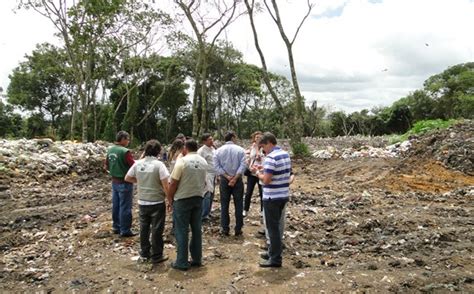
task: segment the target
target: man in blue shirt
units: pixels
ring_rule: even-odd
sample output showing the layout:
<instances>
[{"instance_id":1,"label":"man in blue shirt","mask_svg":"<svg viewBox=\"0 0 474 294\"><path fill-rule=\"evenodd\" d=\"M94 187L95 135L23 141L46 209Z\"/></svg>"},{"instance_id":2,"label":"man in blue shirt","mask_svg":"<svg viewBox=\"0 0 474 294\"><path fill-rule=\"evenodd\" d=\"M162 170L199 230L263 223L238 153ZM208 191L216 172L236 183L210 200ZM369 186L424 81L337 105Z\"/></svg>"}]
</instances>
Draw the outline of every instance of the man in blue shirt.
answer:
<instances>
[{"instance_id":1,"label":"man in blue shirt","mask_svg":"<svg viewBox=\"0 0 474 294\"><path fill-rule=\"evenodd\" d=\"M291 166L291 160L289 154L278 146L275 136L267 131L262 137L259 144L267 155L266 156L263 165L263 170L257 171L257 176L263 183L263 205L266 228L267 228L270 241L267 253L260 256L266 260L260 263L260 267L281 267L282 263L282 241L281 226L282 216L285 206L289 199L289 190Z\"/></svg>"},{"instance_id":2,"label":"man in blue shirt","mask_svg":"<svg viewBox=\"0 0 474 294\"><path fill-rule=\"evenodd\" d=\"M221 212L221 234L225 236L229 236L229 225L230 221L229 212L230 199L232 194L234 202L236 223L235 228L235 235L237 236L242 235L243 219L243 199L244 187L242 179L242 176L246 168L245 159L245 150L241 147L235 144L237 138L235 133L232 131L228 131L223 139L227 142L214 153L214 165L216 173L220 178L220 190Z\"/></svg>"}]
</instances>

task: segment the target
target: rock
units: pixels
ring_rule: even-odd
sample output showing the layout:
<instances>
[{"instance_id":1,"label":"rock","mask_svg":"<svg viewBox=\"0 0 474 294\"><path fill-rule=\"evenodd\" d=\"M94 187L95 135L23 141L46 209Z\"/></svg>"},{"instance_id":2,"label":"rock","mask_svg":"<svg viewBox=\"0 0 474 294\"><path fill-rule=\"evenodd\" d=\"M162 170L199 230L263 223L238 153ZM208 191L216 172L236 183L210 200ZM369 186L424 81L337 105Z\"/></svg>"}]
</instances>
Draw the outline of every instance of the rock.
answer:
<instances>
[{"instance_id":1,"label":"rock","mask_svg":"<svg viewBox=\"0 0 474 294\"><path fill-rule=\"evenodd\" d=\"M378 269L377 265L373 264L369 264L367 267L368 270L377 270Z\"/></svg>"}]
</instances>

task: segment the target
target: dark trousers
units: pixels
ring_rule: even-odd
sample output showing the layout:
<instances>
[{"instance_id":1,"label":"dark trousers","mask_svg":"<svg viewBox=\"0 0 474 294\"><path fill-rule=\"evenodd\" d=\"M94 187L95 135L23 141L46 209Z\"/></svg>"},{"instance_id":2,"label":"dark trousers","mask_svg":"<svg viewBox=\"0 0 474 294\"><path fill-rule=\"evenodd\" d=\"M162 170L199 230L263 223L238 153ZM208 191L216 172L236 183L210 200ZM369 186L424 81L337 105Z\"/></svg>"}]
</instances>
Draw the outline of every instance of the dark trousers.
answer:
<instances>
[{"instance_id":1,"label":"dark trousers","mask_svg":"<svg viewBox=\"0 0 474 294\"><path fill-rule=\"evenodd\" d=\"M249 211L251 202L251 198L254 190L255 185L257 184L258 186L260 201L260 211L262 211L263 210L262 197L263 190L261 185L259 183L259 178L255 176L251 175L247 177L247 183L245 195L244 209L245 211Z\"/></svg>"},{"instance_id":2,"label":"dark trousers","mask_svg":"<svg viewBox=\"0 0 474 294\"><path fill-rule=\"evenodd\" d=\"M223 176L221 176L220 181L220 191L221 213L221 227L223 232L228 233L230 224L229 209L231 196L233 196L234 205L235 209L235 217L236 223L235 228L235 232L241 232L243 225L243 198L244 186L241 177L232 188L228 184L229 181Z\"/></svg>"},{"instance_id":3,"label":"dark trousers","mask_svg":"<svg viewBox=\"0 0 474 294\"><path fill-rule=\"evenodd\" d=\"M269 236L270 242L268 249L268 253L272 264L282 264L282 239L280 229L281 216L286 203L288 202L288 199L283 199L279 200L264 200L263 205L265 221Z\"/></svg>"},{"instance_id":4,"label":"dark trousers","mask_svg":"<svg viewBox=\"0 0 474 294\"><path fill-rule=\"evenodd\" d=\"M140 253L141 257L150 258L153 260L159 260L163 255L163 236L166 214L165 204L163 203L153 205L139 205L140 233L140 245L141 249ZM151 245L150 242L150 233L151 235Z\"/></svg>"},{"instance_id":5,"label":"dark trousers","mask_svg":"<svg viewBox=\"0 0 474 294\"><path fill-rule=\"evenodd\" d=\"M175 235L177 246L177 254L175 266L179 268L185 269L189 267L188 256L188 246L189 244L189 251L191 255L192 262L200 264L202 261L202 221L201 217L202 209L202 197L200 196L177 200L173 202L173 215ZM189 227L191 227L191 240L188 245L188 240Z\"/></svg>"}]
</instances>

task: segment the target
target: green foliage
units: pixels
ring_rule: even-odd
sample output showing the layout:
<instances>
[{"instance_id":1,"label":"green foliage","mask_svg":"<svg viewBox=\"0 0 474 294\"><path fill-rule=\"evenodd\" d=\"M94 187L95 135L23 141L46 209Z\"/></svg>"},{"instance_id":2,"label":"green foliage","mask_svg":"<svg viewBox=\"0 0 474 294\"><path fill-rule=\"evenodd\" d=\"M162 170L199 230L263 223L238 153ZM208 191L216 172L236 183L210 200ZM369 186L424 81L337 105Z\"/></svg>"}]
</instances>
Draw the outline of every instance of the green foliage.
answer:
<instances>
[{"instance_id":1,"label":"green foliage","mask_svg":"<svg viewBox=\"0 0 474 294\"><path fill-rule=\"evenodd\" d=\"M48 118L54 128L58 128L58 122L64 114L67 108L69 102L67 96L70 89L68 82L67 71L64 65L66 61L65 53L61 49L46 43L37 46L31 55L26 55L26 61L22 62L13 72L9 77L11 81L8 87L8 102L14 105L20 106L22 110L29 110Z\"/></svg>"},{"instance_id":2,"label":"green foliage","mask_svg":"<svg viewBox=\"0 0 474 294\"><path fill-rule=\"evenodd\" d=\"M293 155L296 157L308 157L311 155L308 145L302 142L299 142L295 143L291 143L291 147L293 152Z\"/></svg>"},{"instance_id":3,"label":"green foliage","mask_svg":"<svg viewBox=\"0 0 474 294\"><path fill-rule=\"evenodd\" d=\"M18 114L13 112L13 107L8 104L4 104L0 99L0 137L14 137L14 138L22 136L22 127L23 121L22 117Z\"/></svg>"},{"instance_id":4,"label":"green foliage","mask_svg":"<svg viewBox=\"0 0 474 294\"><path fill-rule=\"evenodd\" d=\"M445 129L460 121L454 119L448 120L436 119L434 120L426 120L420 121L414 124L412 128L405 133L400 135L391 136L389 140L391 144L408 140L409 137L415 135L422 135L435 130Z\"/></svg>"}]
</instances>

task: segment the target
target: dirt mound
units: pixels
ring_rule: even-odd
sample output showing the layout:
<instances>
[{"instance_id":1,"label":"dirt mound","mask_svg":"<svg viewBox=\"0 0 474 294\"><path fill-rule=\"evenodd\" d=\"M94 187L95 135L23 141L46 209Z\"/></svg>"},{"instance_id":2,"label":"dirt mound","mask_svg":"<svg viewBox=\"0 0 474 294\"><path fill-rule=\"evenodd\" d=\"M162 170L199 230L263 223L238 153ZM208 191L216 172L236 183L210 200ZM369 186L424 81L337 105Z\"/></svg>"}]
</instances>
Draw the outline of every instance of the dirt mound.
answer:
<instances>
[{"instance_id":1,"label":"dirt mound","mask_svg":"<svg viewBox=\"0 0 474 294\"><path fill-rule=\"evenodd\" d=\"M406 155L411 159L415 158L433 159L442 163L444 166L461 171L469 175L474 175L474 121L470 120L466 120L447 129L435 131L419 137L412 140L412 146Z\"/></svg>"}]
</instances>

